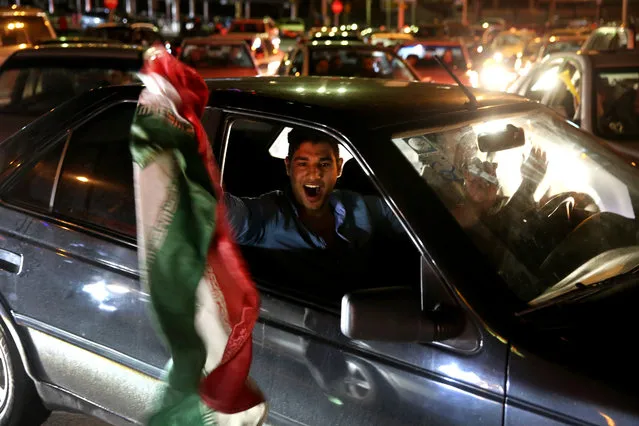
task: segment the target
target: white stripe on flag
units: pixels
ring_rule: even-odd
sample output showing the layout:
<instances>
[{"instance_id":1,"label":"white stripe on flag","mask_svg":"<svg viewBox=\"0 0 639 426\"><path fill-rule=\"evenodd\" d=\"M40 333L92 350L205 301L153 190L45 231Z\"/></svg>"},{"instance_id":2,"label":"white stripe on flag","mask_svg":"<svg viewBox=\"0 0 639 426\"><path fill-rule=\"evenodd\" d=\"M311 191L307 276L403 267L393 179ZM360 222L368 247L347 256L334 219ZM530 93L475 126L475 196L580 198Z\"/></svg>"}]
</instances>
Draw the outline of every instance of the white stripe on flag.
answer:
<instances>
[{"instance_id":1,"label":"white stripe on flag","mask_svg":"<svg viewBox=\"0 0 639 426\"><path fill-rule=\"evenodd\" d=\"M176 166L175 161L170 152L163 152L157 156L153 162L143 169L134 163L134 177L136 195L138 256L141 268L142 279L144 290L148 292L148 265L152 260L156 251L163 243L166 237L169 223L178 206L177 191L175 187Z\"/></svg>"}]
</instances>

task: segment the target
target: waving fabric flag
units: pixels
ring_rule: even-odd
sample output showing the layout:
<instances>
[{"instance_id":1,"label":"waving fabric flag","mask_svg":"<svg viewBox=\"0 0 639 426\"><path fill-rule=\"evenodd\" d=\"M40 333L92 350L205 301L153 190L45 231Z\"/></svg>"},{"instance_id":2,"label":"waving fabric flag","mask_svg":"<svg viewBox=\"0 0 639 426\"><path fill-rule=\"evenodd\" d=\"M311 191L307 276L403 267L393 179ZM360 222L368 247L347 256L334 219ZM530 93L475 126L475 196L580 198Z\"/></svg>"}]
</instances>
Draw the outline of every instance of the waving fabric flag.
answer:
<instances>
[{"instance_id":1,"label":"waving fabric flag","mask_svg":"<svg viewBox=\"0 0 639 426\"><path fill-rule=\"evenodd\" d=\"M252 331L258 315L259 303L257 292L231 237L224 210L218 172L207 137L200 120L208 99L208 87L197 73L174 58L162 48L153 48L146 52L141 78L145 86L141 94L131 131L131 150L134 162L139 258L143 285L150 295L155 316L171 352L172 362L167 375L167 385L159 407L148 420L150 425L198 426L203 425L255 425L263 422L267 407L261 393L248 377L252 354Z\"/></svg>"}]
</instances>

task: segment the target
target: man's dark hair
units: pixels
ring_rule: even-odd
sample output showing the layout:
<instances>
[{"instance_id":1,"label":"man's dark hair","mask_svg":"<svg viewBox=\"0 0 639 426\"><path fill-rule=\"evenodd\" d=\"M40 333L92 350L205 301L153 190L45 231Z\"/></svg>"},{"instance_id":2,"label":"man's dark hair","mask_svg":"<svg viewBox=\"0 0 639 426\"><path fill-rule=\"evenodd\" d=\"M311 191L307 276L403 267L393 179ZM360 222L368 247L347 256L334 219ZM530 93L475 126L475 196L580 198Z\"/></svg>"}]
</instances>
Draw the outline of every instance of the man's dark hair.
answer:
<instances>
[{"instance_id":1,"label":"man's dark hair","mask_svg":"<svg viewBox=\"0 0 639 426\"><path fill-rule=\"evenodd\" d=\"M303 142L310 142L313 144L325 143L330 145L336 160L340 158L339 149L339 145L335 139L323 133L309 129L303 128L295 128L288 133L288 140L289 144L288 151L288 158L292 160L293 156Z\"/></svg>"}]
</instances>

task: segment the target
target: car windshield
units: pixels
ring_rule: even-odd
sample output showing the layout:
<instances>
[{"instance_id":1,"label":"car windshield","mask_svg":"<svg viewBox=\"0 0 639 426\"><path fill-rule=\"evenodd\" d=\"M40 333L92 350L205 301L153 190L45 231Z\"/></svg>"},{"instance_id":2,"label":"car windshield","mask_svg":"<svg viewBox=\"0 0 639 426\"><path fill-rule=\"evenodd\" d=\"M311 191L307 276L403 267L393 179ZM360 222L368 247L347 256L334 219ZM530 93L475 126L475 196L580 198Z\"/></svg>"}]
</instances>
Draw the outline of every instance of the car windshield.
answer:
<instances>
[{"instance_id":1,"label":"car windshield","mask_svg":"<svg viewBox=\"0 0 639 426\"><path fill-rule=\"evenodd\" d=\"M113 26L114 27L90 28L85 31L87 35L105 39L114 40L119 41L125 43L131 43L133 40L133 31L131 28L123 26L119 27Z\"/></svg>"},{"instance_id":2,"label":"car windshield","mask_svg":"<svg viewBox=\"0 0 639 426\"><path fill-rule=\"evenodd\" d=\"M46 25L43 17L35 16L24 16L12 17L0 17L0 46L18 45L24 43L29 43L33 44L42 41L54 38L51 31Z\"/></svg>"},{"instance_id":3,"label":"car windshield","mask_svg":"<svg viewBox=\"0 0 639 426\"><path fill-rule=\"evenodd\" d=\"M593 110L595 114L596 133L606 139L626 139L639 140L639 67L634 68L601 70L597 73L595 81L596 106Z\"/></svg>"},{"instance_id":4,"label":"car windshield","mask_svg":"<svg viewBox=\"0 0 639 426\"><path fill-rule=\"evenodd\" d=\"M195 68L254 68L255 66L251 57L245 44L236 44L232 45L214 44L210 45L198 44L186 44L182 52L181 60L187 64Z\"/></svg>"},{"instance_id":5,"label":"car windshield","mask_svg":"<svg viewBox=\"0 0 639 426\"><path fill-rule=\"evenodd\" d=\"M319 48L311 50L310 58L309 75L316 76L360 77L369 78L380 78L407 81L412 81L416 79L405 64L397 57L388 52L380 50L360 49L353 48L343 49L324 49Z\"/></svg>"},{"instance_id":6,"label":"car windshield","mask_svg":"<svg viewBox=\"0 0 639 426\"><path fill-rule=\"evenodd\" d=\"M265 27L264 23L252 22L233 22L229 28L229 32L240 33L261 33L265 32Z\"/></svg>"},{"instance_id":7,"label":"car windshield","mask_svg":"<svg viewBox=\"0 0 639 426\"><path fill-rule=\"evenodd\" d=\"M583 44L584 39L576 39L572 40L562 40L550 43L546 47L544 53L546 55L554 53L563 52L575 52L579 50Z\"/></svg>"},{"instance_id":8,"label":"car windshield","mask_svg":"<svg viewBox=\"0 0 639 426\"><path fill-rule=\"evenodd\" d=\"M394 135L393 141L423 179L432 188L460 225L513 292L520 300L534 304L538 298L554 294L556 286L568 278L574 286L608 278L624 271L613 252L621 248L638 251L639 173L633 166L604 148L596 138L572 126L546 108L536 108L523 113L512 113L463 123L431 131L415 129ZM573 273L603 255L608 261L596 263L599 273L589 281L582 275Z\"/></svg>"},{"instance_id":9,"label":"car windshield","mask_svg":"<svg viewBox=\"0 0 639 426\"><path fill-rule=\"evenodd\" d=\"M123 71L113 68L109 69L87 68L53 68L33 67L31 68L17 68L4 70L0 75L0 113L12 113L30 115L39 115L49 110L80 93L101 86L127 84L138 80L135 71Z\"/></svg>"},{"instance_id":10,"label":"car windshield","mask_svg":"<svg viewBox=\"0 0 639 426\"><path fill-rule=\"evenodd\" d=\"M414 68L440 68L433 56L438 56L443 62L452 67L458 69L463 70L467 70L467 64L461 46L457 46L425 44L414 44L401 47L397 53L401 58L405 59L415 58Z\"/></svg>"}]
</instances>

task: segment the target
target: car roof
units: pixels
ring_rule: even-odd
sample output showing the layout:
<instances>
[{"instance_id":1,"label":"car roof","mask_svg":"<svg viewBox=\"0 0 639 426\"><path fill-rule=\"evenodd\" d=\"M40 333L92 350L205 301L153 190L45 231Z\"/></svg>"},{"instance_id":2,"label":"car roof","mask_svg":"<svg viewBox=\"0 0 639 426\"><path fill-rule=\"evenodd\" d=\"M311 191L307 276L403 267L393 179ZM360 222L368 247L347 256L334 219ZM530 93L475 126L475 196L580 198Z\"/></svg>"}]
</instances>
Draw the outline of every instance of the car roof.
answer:
<instances>
[{"instance_id":1,"label":"car roof","mask_svg":"<svg viewBox=\"0 0 639 426\"><path fill-rule=\"evenodd\" d=\"M582 55L588 56L594 68L612 68L635 67L639 66L639 53L635 50L625 50L605 51L598 52L596 51L586 51L581 53Z\"/></svg>"},{"instance_id":2,"label":"car roof","mask_svg":"<svg viewBox=\"0 0 639 426\"><path fill-rule=\"evenodd\" d=\"M230 38L222 36L223 37L195 37L185 38L183 41L184 44L189 44L204 45L210 44L221 45L246 45L246 42L243 38L235 37Z\"/></svg>"},{"instance_id":3,"label":"car roof","mask_svg":"<svg viewBox=\"0 0 639 426\"><path fill-rule=\"evenodd\" d=\"M22 49L12 54L5 62L2 67L9 66L13 67L17 63L25 62L29 66L40 61L50 63L63 60L74 60L86 58L98 60L111 60L140 61L140 66L145 49L135 46L110 44L106 43L100 44L92 43L90 44L70 44L63 46L60 44L49 44ZM89 62L85 61L88 67L90 66Z\"/></svg>"},{"instance_id":4,"label":"car roof","mask_svg":"<svg viewBox=\"0 0 639 426\"><path fill-rule=\"evenodd\" d=\"M147 22L135 22L128 25L132 28L146 28L151 29L155 31L159 31L159 29L155 24Z\"/></svg>"},{"instance_id":5,"label":"car roof","mask_svg":"<svg viewBox=\"0 0 639 426\"><path fill-rule=\"evenodd\" d=\"M37 46L58 45L66 44L73 45L78 45L82 44L87 45L97 45L101 46L106 45L112 45L121 46L125 44L118 40L113 40L96 37L84 36L63 36L58 38L54 39L39 41Z\"/></svg>"},{"instance_id":6,"label":"car roof","mask_svg":"<svg viewBox=\"0 0 639 426\"><path fill-rule=\"evenodd\" d=\"M441 46L449 46L454 47L463 45L459 39L453 40L449 38L434 37L432 38L420 38L406 41L402 46L410 46L418 44L426 45Z\"/></svg>"},{"instance_id":7,"label":"car roof","mask_svg":"<svg viewBox=\"0 0 639 426\"><path fill-rule=\"evenodd\" d=\"M254 23L258 22L263 23L270 22L271 20L272 19L262 18L237 18L232 20L233 23Z\"/></svg>"},{"instance_id":8,"label":"car roof","mask_svg":"<svg viewBox=\"0 0 639 426\"><path fill-rule=\"evenodd\" d=\"M456 86L378 79L327 77L265 77L217 80L205 80L211 90L210 103L257 111L266 115L278 112L312 122L317 122L319 116L327 123L333 122L337 128L355 125L376 128L432 118L434 114L461 111L468 111L468 99L462 90ZM472 90L476 96L480 107L514 104L533 104L526 99L518 96L495 92Z\"/></svg>"},{"instance_id":9,"label":"car roof","mask_svg":"<svg viewBox=\"0 0 639 426\"><path fill-rule=\"evenodd\" d=\"M340 50L352 48L352 49L363 50L377 51L381 50L386 51L392 51L389 48L381 46L374 46L359 40L338 40L340 39L334 41L334 43L329 40L317 40L309 41L302 44L311 49L334 50L340 49Z\"/></svg>"},{"instance_id":10,"label":"car roof","mask_svg":"<svg viewBox=\"0 0 639 426\"><path fill-rule=\"evenodd\" d=\"M46 15L43 9L27 6L18 6L14 5L10 7L0 7L0 16L14 16L18 14L21 16L42 16Z\"/></svg>"}]
</instances>

